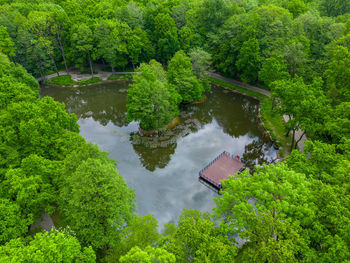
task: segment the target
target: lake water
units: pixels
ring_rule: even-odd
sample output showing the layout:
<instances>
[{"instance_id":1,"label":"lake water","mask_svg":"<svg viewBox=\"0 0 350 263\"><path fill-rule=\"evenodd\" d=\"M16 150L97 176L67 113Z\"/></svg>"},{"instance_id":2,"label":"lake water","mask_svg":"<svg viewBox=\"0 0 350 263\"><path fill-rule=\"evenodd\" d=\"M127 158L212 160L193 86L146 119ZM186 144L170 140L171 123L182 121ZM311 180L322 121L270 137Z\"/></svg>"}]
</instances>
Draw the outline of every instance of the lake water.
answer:
<instances>
[{"instance_id":1,"label":"lake water","mask_svg":"<svg viewBox=\"0 0 350 263\"><path fill-rule=\"evenodd\" d=\"M259 125L258 112L258 102L252 98L231 92L221 88L213 87L205 103L181 106L181 121L178 131L173 132L182 134L172 144L162 148L152 148L141 145L133 145L131 134L138 131L138 123L134 122L127 124L126 119L126 96L129 82L125 81L120 82L80 88L41 88L41 96L52 96L55 100L65 103L67 111L77 115L80 128L80 134L88 140L95 143L102 149L110 153L110 157L116 160L118 164L118 170L130 187L135 190L137 201L137 211L139 215L152 214L156 217L160 226L170 222L176 222L183 209L192 208L203 212L210 211L215 204L213 199L218 195L206 186L200 183L198 179L198 172L208 163L225 150L233 154L241 156L248 167L253 168L253 165L271 161L277 156L271 142L264 134L264 129ZM188 128L184 127L186 123L196 123L195 127Z\"/></svg>"}]
</instances>

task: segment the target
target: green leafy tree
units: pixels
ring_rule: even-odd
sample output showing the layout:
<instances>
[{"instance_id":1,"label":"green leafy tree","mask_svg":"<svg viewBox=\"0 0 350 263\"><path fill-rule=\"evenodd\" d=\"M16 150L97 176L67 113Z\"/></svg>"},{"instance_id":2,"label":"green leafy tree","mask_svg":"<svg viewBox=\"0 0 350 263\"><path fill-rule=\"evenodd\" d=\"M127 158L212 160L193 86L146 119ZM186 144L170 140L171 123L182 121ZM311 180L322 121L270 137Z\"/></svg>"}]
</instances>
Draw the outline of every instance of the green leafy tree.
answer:
<instances>
[{"instance_id":1,"label":"green leafy tree","mask_svg":"<svg viewBox=\"0 0 350 263\"><path fill-rule=\"evenodd\" d=\"M197 78L192 71L192 66L191 59L182 51L178 51L170 61L169 63L167 76L169 83L173 85L182 98L182 101L186 102L190 102L198 100L202 98L204 89L201 83Z\"/></svg>"},{"instance_id":2,"label":"green leafy tree","mask_svg":"<svg viewBox=\"0 0 350 263\"><path fill-rule=\"evenodd\" d=\"M296 148L298 143L306 133L310 137L316 137L323 129L324 122L330 111L329 104L321 88L322 83L319 79L315 79L313 83L309 85L305 84L301 77L297 77L292 80L285 80L275 81L272 86L272 97L274 100L278 97L279 102L277 106L281 114L289 116L287 122L284 123L287 130L287 136L291 130L292 134L291 151L294 147ZM299 129L305 132L296 141L295 133Z\"/></svg>"},{"instance_id":3,"label":"green leafy tree","mask_svg":"<svg viewBox=\"0 0 350 263\"><path fill-rule=\"evenodd\" d=\"M29 87L34 91L37 92L39 89L39 85L38 83L33 76L27 73L27 72L21 65L15 64L12 62L10 62L7 56L1 53L0 54L0 76L11 76L17 80L15 81L25 84Z\"/></svg>"},{"instance_id":4,"label":"green leafy tree","mask_svg":"<svg viewBox=\"0 0 350 263\"><path fill-rule=\"evenodd\" d=\"M36 92L25 84L21 83L20 83L12 76L2 76L0 79L0 109L5 109L8 104L16 102L27 101L33 101L37 99L38 99L38 93Z\"/></svg>"},{"instance_id":5,"label":"green leafy tree","mask_svg":"<svg viewBox=\"0 0 350 263\"><path fill-rule=\"evenodd\" d=\"M125 248L124 251L129 251L132 247L137 246L142 249L146 248L149 245L154 245L160 239L160 235L157 230L158 224L156 219L151 215L146 215L142 217L138 216L134 216L122 234L123 236L121 243L121 246Z\"/></svg>"},{"instance_id":6,"label":"green leafy tree","mask_svg":"<svg viewBox=\"0 0 350 263\"><path fill-rule=\"evenodd\" d=\"M177 262L235 262L234 258L236 254L236 247L232 245L234 241L230 240L224 228L220 228L210 219L209 214L203 214L195 210L185 210L181 215L179 219L178 226L175 231L170 231L170 235L165 240L164 248L175 255ZM167 230L170 230L169 226L167 226Z\"/></svg>"},{"instance_id":7,"label":"green leafy tree","mask_svg":"<svg viewBox=\"0 0 350 263\"><path fill-rule=\"evenodd\" d=\"M199 9L198 10L198 18L202 27L205 29L205 32L213 32L222 25L225 21L233 12L232 5L231 7L231 2L223 0L204 0Z\"/></svg>"},{"instance_id":8,"label":"green leafy tree","mask_svg":"<svg viewBox=\"0 0 350 263\"><path fill-rule=\"evenodd\" d=\"M210 69L211 63L211 55L207 52L205 51L201 48L195 48L190 51L189 55L191 59L192 65L192 69L195 75L201 80L204 87L206 91L209 91L210 87L210 85L208 79L208 74Z\"/></svg>"},{"instance_id":9,"label":"green leafy tree","mask_svg":"<svg viewBox=\"0 0 350 263\"><path fill-rule=\"evenodd\" d=\"M16 52L16 49L12 40L7 31L7 28L3 26L0 26L0 52L4 53L5 54L9 57L11 58L15 56Z\"/></svg>"},{"instance_id":10,"label":"green leafy tree","mask_svg":"<svg viewBox=\"0 0 350 263\"><path fill-rule=\"evenodd\" d=\"M290 0L287 5L286 8L292 13L294 18L298 17L301 14L307 11L308 10L308 6L307 5L304 1L305 0Z\"/></svg>"},{"instance_id":11,"label":"green leafy tree","mask_svg":"<svg viewBox=\"0 0 350 263\"><path fill-rule=\"evenodd\" d=\"M22 213L29 218L33 218L41 216L44 211L49 213L53 213L54 207L51 205L56 199L57 194L52 184L52 180L50 177L54 175L55 172L53 171L49 160L45 160L44 158L33 155L30 156L22 160L21 167L14 169L9 169L6 174L3 183L6 188L7 195L11 200L15 200L17 204L21 207Z\"/></svg>"},{"instance_id":12,"label":"green leafy tree","mask_svg":"<svg viewBox=\"0 0 350 263\"><path fill-rule=\"evenodd\" d=\"M328 96L332 99L334 104L339 104L337 103L343 102L350 101L350 70L348 66L350 62L350 53L347 47L337 45L329 50L328 54L330 58L325 74L328 93Z\"/></svg>"},{"instance_id":13,"label":"green leafy tree","mask_svg":"<svg viewBox=\"0 0 350 263\"><path fill-rule=\"evenodd\" d=\"M0 113L0 125L1 129L0 136L0 143L12 148L12 150L17 152L20 157L23 158L33 153L49 159L58 159L63 149L61 147L61 138L68 136L67 133L72 132L78 132L79 130L75 115L68 115L63 104L56 102L50 97L46 97L39 100L31 102L27 101L11 104L4 110Z\"/></svg>"},{"instance_id":14,"label":"green leafy tree","mask_svg":"<svg viewBox=\"0 0 350 263\"><path fill-rule=\"evenodd\" d=\"M95 37L97 41L97 46L98 50L97 51L98 55L102 57L111 67L113 74L115 71L115 67L117 66L118 56L118 44L119 40L116 25L116 21L108 20L102 20L97 25L95 31Z\"/></svg>"},{"instance_id":15,"label":"green leafy tree","mask_svg":"<svg viewBox=\"0 0 350 263\"><path fill-rule=\"evenodd\" d=\"M284 52L284 56L287 62L287 65L288 71L292 78L300 71L300 69L306 61L306 55L304 51L304 47L302 43L298 42L294 42L290 44L285 46Z\"/></svg>"},{"instance_id":16,"label":"green leafy tree","mask_svg":"<svg viewBox=\"0 0 350 263\"><path fill-rule=\"evenodd\" d=\"M316 217L313 221L312 228L307 230L310 241L310 246L313 250L316 259L320 262L338 261L341 262L347 259L350 255L349 238L349 228L350 214L349 205L350 201L348 195L350 183L348 174L350 173L349 151L346 148L345 144L336 146L324 143L307 141L304 148L305 154L295 150L287 159L285 163L296 172L307 174L309 178L313 178L312 187L315 196L314 203L317 207L316 213ZM342 154L338 152L342 148Z\"/></svg>"},{"instance_id":17,"label":"green leafy tree","mask_svg":"<svg viewBox=\"0 0 350 263\"><path fill-rule=\"evenodd\" d=\"M178 34L176 25L173 19L170 15L160 13L155 17L154 22L155 25L154 34L157 44L157 59L164 63L168 61L174 54L179 48Z\"/></svg>"},{"instance_id":18,"label":"green leafy tree","mask_svg":"<svg viewBox=\"0 0 350 263\"><path fill-rule=\"evenodd\" d=\"M79 56L83 56L83 59L84 60L80 60L80 63L83 64L85 59L84 58L87 56L90 67L90 69L92 77L94 77L94 74L92 62L93 42L93 35L92 31L86 24L82 23L74 26L72 30L71 37L71 42L74 47L74 48L79 54Z\"/></svg>"},{"instance_id":19,"label":"green leafy tree","mask_svg":"<svg viewBox=\"0 0 350 263\"><path fill-rule=\"evenodd\" d=\"M66 56L65 47L67 40L67 36L68 28L70 27L71 23L70 18L62 7L58 5L53 4L49 4L48 7L51 13L50 25L49 26L50 33L53 38L53 41L57 47L61 54L65 67L67 74L69 74L68 64L67 63Z\"/></svg>"},{"instance_id":20,"label":"green leafy tree","mask_svg":"<svg viewBox=\"0 0 350 263\"><path fill-rule=\"evenodd\" d=\"M148 37L147 33L141 29L142 28L136 27L131 33L127 41L128 41L128 52L130 60L134 68L136 64L137 64L141 62L148 62L153 56L154 58L155 51L153 46Z\"/></svg>"},{"instance_id":21,"label":"green leafy tree","mask_svg":"<svg viewBox=\"0 0 350 263\"><path fill-rule=\"evenodd\" d=\"M79 242L69 230L62 231L52 230L50 232L38 233L35 235L34 239L28 242L22 239L14 239L5 245L0 247L0 261L5 262L35 262L39 263L52 262L56 263L71 262L95 262L96 257L92 247L86 247L82 248Z\"/></svg>"},{"instance_id":22,"label":"green leafy tree","mask_svg":"<svg viewBox=\"0 0 350 263\"><path fill-rule=\"evenodd\" d=\"M31 40L32 45L36 46L40 49L45 50L48 56L49 56L57 74L59 77L59 73L54 55L54 48L51 37L50 32L50 26L52 23L52 18L50 12L37 11L29 12L27 24L28 29L31 33L35 35L35 39Z\"/></svg>"},{"instance_id":23,"label":"green leafy tree","mask_svg":"<svg viewBox=\"0 0 350 263\"><path fill-rule=\"evenodd\" d=\"M350 138L350 102L343 102L332 109L329 115L327 115L324 127L324 134L318 138L326 142L334 143L339 144L342 140L346 138Z\"/></svg>"},{"instance_id":24,"label":"green leafy tree","mask_svg":"<svg viewBox=\"0 0 350 263\"><path fill-rule=\"evenodd\" d=\"M240 72L240 77L243 81L248 82L255 82L258 76L258 72L260 68L260 52L258 40L254 38L252 38L245 42L244 42L239 53L237 58L236 65L237 68Z\"/></svg>"},{"instance_id":25,"label":"green leafy tree","mask_svg":"<svg viewBox=\"0 0 350 263\"><path fill-rule=\"evenodd\" d=\"M151 215L146 215L142 217L135 215L131 220L127 226L122 233L122 237L120 242L115 250L111 251L110 255L105 258L106 261L116 261L123 255L127 254L133 247L137 247L143 250L147 247L156 245L158 240L160 240L161 236L157 230L158 224L156 219Z\"/></svg>"},{"instance_id":26,"label":"green leafy tree","mask_svg":"<svg viewBox=\"0 0 350 263\"><path fill-rule=\"evenodd\" d=\"M21 213L21 209L16 203L11 201L7 199L1 198L0 201L0 245L4 244L12 239L19 237L27 232L30 221L25 218ZM1 246L0 249L1 251Z\"/></svg>"},{"instance_id":27,"label":"green leafy tree","mask_svg":"<svg viewBox=\"0 0 350 263\"><path fill-rule=\"evenodd\" d=\"M222 194L223 198L216 198L217 207L215 209L216 215L223 220L222 224L228 228L228 232L232 234L237 233L245 242L238 252L238 259L241 261L268 262L297 262L300 255L307 256L309 252L307 236L303 237L303 231L300 227L307 227L312 226L317 208L313 204L313 193L311 189L312 183L307 180L305 175L297 173L289 169L283 164L256 167L256 171L253 175L249 175L248 171L236 175L237 179L232 177L224 181Z\"/></svg>"},{"instance_id":28,"label":"green leafy tree","mask_svg":"<svg viewBox=\"0 0 350 263\"><path fill-rule=\"evenodd\" d=\"M166 74L160 63L156 62L155 60L151 60L149 64L141 64L138 70L139 73L134 75L134 83L131 89L128 90L127 101L127 120L130 121L134 120L140 122L140 127L145 130L157 130L165 128L168 123L178 114L178 110L179 96L173 88L168 83L166 79Z\"/></svg>"},{"instance_id":29,"label":"green leafy tree","mask_svg":"<svg viewBox=\"0 0 350 263\"><path fill-rule=\"evenodd\" d=\"M269 58L265 59L259 72L259 80L264 82L264 83L268 88L274 81L281 80L291 78L287 72L287 66L283 57L275 55Z\"/></svg>"},{"instance_id":30,"label":"green leafy tree","mask_svg":"<svg viewBox=\"0 0 350 263\"><path fill-rule=\"evenodd\" d=\"M334 16L335 17L339 15L345 14L349 12L350 12L350 5L349 1L335 0L320 0L319 2L320 8L324 15L330 16Z\"/></svg>"},{"instance_id":31,"label":"green leafy tree","mask_svg":"<svg viewBox=\"0 0 350 263\"><path fill-rule=\"evenodd\" d=\"M90 245L96 250L101 252L113 247L119 242L120 238L121 232L130 219L134 208L134 193L127 186L124 180L119 174L115 166L115 162L105 157L103 153L99 153L98 148L88 144L79 148L71 154L67 156L65 163L65 173L60 195L60 211L63 213L65 220L83 244ZM75 163L76 159L80 162Z\"/></svg>"},{"instance_id":32,"label":"green leafy tree","mask_svg":"<svg viewBox=\"0 0 350 263\"><path fill-rule=\"evenodd\" d=\"M126 255L121 257L119 261L119 262L124 263L150 263L154 262L165 263L174 263L176 262L176 258L173 254L168 252L162 248L157 248L149 246L147 247L143 250L136 246L131 249Z\"/></svg>"}]
</instances>

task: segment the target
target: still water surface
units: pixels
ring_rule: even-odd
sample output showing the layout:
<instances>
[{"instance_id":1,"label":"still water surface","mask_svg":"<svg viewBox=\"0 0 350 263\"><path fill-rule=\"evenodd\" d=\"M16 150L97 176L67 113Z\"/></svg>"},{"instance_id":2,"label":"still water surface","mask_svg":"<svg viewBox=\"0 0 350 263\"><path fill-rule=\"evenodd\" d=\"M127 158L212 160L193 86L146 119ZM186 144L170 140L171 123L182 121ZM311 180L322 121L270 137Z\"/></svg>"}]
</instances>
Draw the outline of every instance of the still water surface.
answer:
<instances>
[{"instance_id":1,"label":"still water surface","mask_svg":"<svg viewBox=\"0 0 350 263\"><path fill-rule=\"evenodd\" d=\"M126 119L126 92L129 86L127 81L88 87L74 88L41 88L41 96L52 96L55 100L65 103L67 111L77 115L82 135L89 141L96 143L100 148L110 153L110 157L117 160L119 173L124 177L129 186L135 190L137 201L137 211L139 215L152 214L156 217L160 226L169 222L176 222L183 208L193 208L203 212L210 211L215 204L213 199L218 195L198 181L198 172L208 163L224 150L241 156L249 167L275 159L276 153L270 141L265 137L263 128L259 126L258 113L258 102L254 99L230 92L220 88L213 87L206 102L201 104L181 106L181 126L186 122L196 120L197 128L190 130L169 147L152 149L148 147L132 144L130 133L138 131L138 124L134 122L127 124Z\"/></svg>"}]
</instances>

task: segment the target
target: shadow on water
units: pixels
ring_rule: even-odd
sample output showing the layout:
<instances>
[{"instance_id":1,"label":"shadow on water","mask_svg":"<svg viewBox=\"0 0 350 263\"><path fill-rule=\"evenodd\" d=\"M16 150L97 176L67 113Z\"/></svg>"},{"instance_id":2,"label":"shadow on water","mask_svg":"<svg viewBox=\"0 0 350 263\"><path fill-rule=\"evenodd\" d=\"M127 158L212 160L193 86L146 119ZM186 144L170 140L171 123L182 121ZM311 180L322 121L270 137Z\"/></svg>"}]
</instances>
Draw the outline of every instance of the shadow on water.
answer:
<instances>
[{"instance_id":1,"label":"shadow on water","mask_svg":"<svg viewBox=\"0 0 350 263\"><path fill-rule=\"evenodd\" d=\"M152 143L152 147L136 143L133 136L138 130L138 123L126 123L126 96L129 82L124 81L116 83L87 87L71 88L41 88L41 96L51 96L56 100L65 103L68 112L77 114L81 135L88 140L98 144L100 148L109 152L111 158L117 160L119 173L124 177L129 186L135 190L137 198L137 210L140 215L151 213L157 218L160 226L169 222L176 222L179 215L184 208L191 208L209 212L215 204L213 200L216 194L198 181L198 172L224 150L241 156L248 167L252 169L255 164L267 163L276 157L276 153L271 142L264 137L264 129L259 125L258 112L258 102L254 99L230 92L221 88L213 87L206 102L199 104L180 105L180 124L168 133L165 138L159 139L159 144Z\"/></svg>"}]
</instances>

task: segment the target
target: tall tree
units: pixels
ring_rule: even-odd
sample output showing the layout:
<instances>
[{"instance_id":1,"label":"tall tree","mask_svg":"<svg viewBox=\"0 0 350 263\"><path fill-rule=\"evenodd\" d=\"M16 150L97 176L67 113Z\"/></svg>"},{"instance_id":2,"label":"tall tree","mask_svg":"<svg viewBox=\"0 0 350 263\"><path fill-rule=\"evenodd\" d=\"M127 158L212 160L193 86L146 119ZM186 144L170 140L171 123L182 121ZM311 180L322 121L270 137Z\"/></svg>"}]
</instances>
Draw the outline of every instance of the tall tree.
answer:
<instances>
[{"instance_id":1,"label":"tall tree","mask_svg":"<svg viewBox=\"0 0 350 263\"><path fill-rule=\"evenodd\" d=\"M260 50L258 40L254 38L252 38L245 42L244 42L239 53L237 58L236 65L237 68L240 72L240 78L245 82L255 82L257 78L259 69L260 69L260 60L261 62L260 54Z\"/></svg>"},{"instance_id":2,"label":"tall tree","mask_svg":"<svg viewBox=\"0 0 350 263\"><path fill-rule=\"evenodd\" d=\"M264 84L268 87L270 87L273 82L279 80L287 79L291 77L290 76L287 72L287 66L285 61L283 57L281 56L275 55L271 57L266 59L265 59L259 72L259 80L264 82Z\"/></svg>"},{"instance_id":3,"label":"tall tree","mask_svg":"<svg viewBox=\"0 0 350 263\"><path fill-rule=\"evenodd\" d=\"M124 263L147 263L151 262L168 263L174 263L177 261L176 260L175 256L171 253L167 252L165 249L149 246L142 250L138 246L134 246L125 256L122 256L119 261L119 262Z\"/></svg>"},{"instance_id":4,"label":"tall tree","mask_svg":"<svg viewBox=\"0 0 350 263\"><path fill-rule=\"evenodd\" d=\"M86 247L82 248L78 240L67 230L61 231L53 230L48 233L37 233L33 240L27 241L23 239L14 239L0 248L0 261L5 262L35 262L39 263L52 262L58 263L63 262L95 262L96 257L92 247Z\"/></svg>"},{"instance_id":5,"label":"tall tree","mask_svg":"<svg viewBox=\"0 0 350 263\"><path fill-rule=\"evenodd\" d=\"M100 153L97 147L87 144L77 149L68 156L65 161L65 169L60 196L60 209L65 217L65 220L76 233L82 244L90 245L101 253L106 252L107 248L115 247L120 240L121 232L130 219L134 209L134 193L127 186L124 180L119 174L115 166L115 162L107 158L104 153Z\"/></svg>"},{"instance_id":6,"label":"tall tree","mask_svg":"<svg viewBox=\"0 0 350 263\"><path fill-rule=\"evenodd\" d=\"M200 48L193 48L195 49L191 49L189 55L191 59L192 65L192 69L195 75L201 80L204 87L207 92L210 88L210 85L208 81L208 76L211 64L211 55L207 52Z\"/></svg>"},{"instance_id":7,"label":"tall tree","mask_svg":"<svg viewBox=\"0 0 350 263\"><path fill-rule=\"evenodd\" d=\"M209 215L205 213L203 214L195 210L185 210L181 215L179 219L178 226L173 233L167 231L169 235L165 239L163 248L172 253L176 256L176 262L235 262L236 248L233 244L235 242L229 239L225 227L220 228L210 219ZM166 230L170 229L171 225L168 225Z\"/></svg>"},{"instance_id":8,"label":"tall tree","mask_svg":"<svg viewBox=\"0 0 350 263\"><path fill-rule=\"evenodd\" d=\"M174 54L179 48L178 34L176 25L173 19L170 15L161 13L156 16L154 21L155 25L154 34L157 44L157 59L163 63L167 62Z\"/></svg>"},{"instance_id":9,"label":"tall tree","mask_svg":"<svg viewBox=\"0 0 350 263\"><path fill-rule=\"evenodd\" d=\"M87 56L88 60L90 66L91 76L94 77L94 73L92 61L92 57L91 57L93 50L93 38L92 31L86 24L82 23L74 26L72 30L71 37L71 41L74 46L75 49L79 52L80 56L84 56L83 57ZM79 63L84 63L84 59Z\"/></svg>"},{"instance_id":10,"label":"tall tree","mask_svg":"<svg viewBox=\"0 0 350 263\"><path fill-rule=\"evenodd\" d=\"M178 51L170 61L169 63L167 76L169 83L173 85L182 98L182 101L186 102L190 102L201 99L203 95L204 88L200 81L196 77L192 71L192 63L190 58L182 51Z\"/></svg>"},{"instance_id":11,"label":"tall tree","mask_svg":"<svg viewBox=\"0 0 350 263\"><path fill-rule=\"evenodd\" d=\"M0 25L0 52L7 55L9 58L13 58L14 57L16 53L16 49L12 40L7 31L7 28L3 26Z\"/></svg>"},{"instance_id":12,"label":"tall tree","mask_svg":"<svg viewBox=\"0 0 350 263\"><path fill-rule=\"evenodd\" d=\"M303 258L312 259L307 257L309 253L307 232L303 232L302 228L312 226L317 208L312 203L313 197L313 193L311 189L312 183L306 179L305 175L297 173L289 169L283 164L256 167L256 172L251 175L246 171L224 181L222 190L223 198L216 198L217 205L215 212L217 216L223 220L222 225L226 226L231 235L237 233L244 241L244 245L239 249L237 258L240 261L273 262L297 262L301 254Z\"/></svg>"},{"instance_id":13,"label":"tall tree","mask_svg":"<svg viewBox=\"0 0 350 263\"><path fill-rule=\"evenodd\" d=\"M36 39L32 40L32 44L40 47L44 49L50 58L53 65L58 76L59 74L56 62L54 55L54 48L50 34L50 26L52 18L51 19L50 13L46 12L38 11L32 11L28 16L28 22L27 24L29 31L35 35Z\"/></svg>"},{"instance_id":14,"label":"tall tree","mask_svg":"<svg viewBox=\"0 0 350 263\"><path fill-rule=\"evenodd\" d=\"M175 90L171 87L167 81L165 72L160 63L156 62L155 60L151 60L149 64L141 64L138 70L139 74L134 74L134 83L131 89L128 90L127 101L127 120L130 121L135 120L140 122L140 127L145 130L159 130L165 128L168 123L178 114L178 108L177 106L180 101L180 97Z\"/></svg>"},{"instance_id":15,"label":"tall tree","mask_svg":"<svg viewBox=\"0 0 350 263\"><path fill-rule=\"evenodd\" d=\"M19 237L25 233L26 233L30 224L30 220L27 219L21 212L20 207L16 203L9 200L1 198L0 201L0 245L4 244L12 239ZM1 252L1 246L0 249Z\"/></svg>"},{"instance_id":16,"label":"tall tree","mask_svg":"<svg viewBox=\"0 0 350 263\"><path fill-rule=\"evenodd\" d=\"M287 115L289 118L285 124L288 132L287 136L291 130L292 134L291 151L295 146L296 148L298 143L305 134L308 134L311 138L317 135L320 131L322 131L325 119L330 110L328 102L322 91L322 81L319 79L315 79L313 83L309 85L305 84L301 77L297 77L292 80L283 80L275 81L272 86L272 98L274 99L278 98L280 102L277 107L282 115ZM299 139L296 140L295 133L299 129L304 131Z\"/></svg>"}]
</instances>

